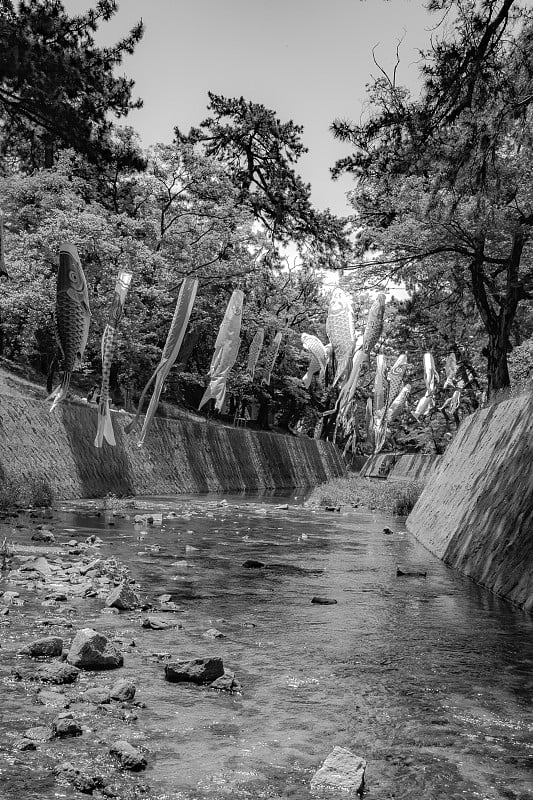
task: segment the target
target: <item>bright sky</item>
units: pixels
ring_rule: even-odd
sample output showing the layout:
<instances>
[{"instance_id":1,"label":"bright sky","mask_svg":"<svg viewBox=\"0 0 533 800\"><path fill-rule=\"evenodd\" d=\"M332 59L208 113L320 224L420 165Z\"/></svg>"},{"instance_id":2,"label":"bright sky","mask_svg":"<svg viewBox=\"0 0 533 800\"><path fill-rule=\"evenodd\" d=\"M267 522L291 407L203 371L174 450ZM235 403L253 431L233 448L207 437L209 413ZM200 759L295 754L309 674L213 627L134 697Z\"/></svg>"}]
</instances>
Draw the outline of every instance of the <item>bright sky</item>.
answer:
<instances>
[{"instance_id":1,"label":"bright sky","mask_svg":"<svg viewBox=\"0 0 533 800\"><path fill-rule=\"evenodd\" d=\"M144 109L130 114L126 121L139 132L144 146L172 140L174 125L186 131L207 117L208 90L230 97L244 97L275 110L282 121L292 120L304 126L303 141L310 151L297 165L303 178L311 183L314 205L341 214L351 213L344 196L352 181L348 178L333 182L328 171L337 159L348 153L350 148L335 141L328 128L335 118L360 119L365 107L365 85L378 71L372 60L373 48L378 62L390 72L396 60L396 47L401 39L398 82L417 90L419 49L427 48L436 17L426 12L423 0L233 0L122 0L115 18L103 25L97 41L102 44L114 43L142 17L146 31L133 56L125 58L123 72L136 81L136 95L144 99ZM68 13L80 13L95 4L89 0L62 0Z\"/></svg>"}]
</instances>

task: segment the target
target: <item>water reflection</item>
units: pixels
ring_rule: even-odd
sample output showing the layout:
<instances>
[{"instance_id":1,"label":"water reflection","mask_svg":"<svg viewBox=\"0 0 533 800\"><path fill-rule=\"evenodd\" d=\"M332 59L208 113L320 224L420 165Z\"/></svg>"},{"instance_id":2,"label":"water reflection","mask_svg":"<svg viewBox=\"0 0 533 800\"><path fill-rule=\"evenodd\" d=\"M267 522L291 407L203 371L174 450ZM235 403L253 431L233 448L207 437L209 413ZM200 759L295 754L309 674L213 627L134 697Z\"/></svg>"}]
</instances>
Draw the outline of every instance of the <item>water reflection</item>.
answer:
<instances>
[{"instance_id":1,"label":"water reflection","mask_svg":"<svg viewBox=\"0 0 533 800\"><path fill-rule=\"evenodd\" d=\"M102 743L120 735L150 750L150 768L141 778L150 788L144 796L190 800L194 798L310 798L309 778L336 744L367 757L367 798L513 798L527 800L531 793L533 620L450 570L412 539L398 521L363 512L337 514L305 509L292 497L219 497L147 498L149 510L164 513L163 525L150 525L115 516L89 517L86 512L63 511L55 539L84 538L95 531L103 540L101 552L126 562L150 601L167 592L178 606L179 630L140 630L140 612L102 617L102 601L86 600L73 607L75 627L91 625L121 638L126 651L123 674L137 680L139 697L147 704L127 730L114 719L100 719L81 740L69 745L80 762L102 759ZM161 658L164 652L184 658L218 654L244 685L243 695L227 696L193 686L165 683ZM32 713L25 695L7 679L17 644L34 632L24 629L24 617L13 617L4 646L3 684L11 711L3 725L22 726ZM33 754L19 754L17 773L57 758L57 742ZM58 796L45 771L37 795L45 800ZM123 797L134 797L137 777L123 777ZM411 571L427 571L427 577L396 577L398 562ZM109 675L84 675L80 682L105 684ZM207 640L203 633L214 626L224 634L224 639ZM335 605L312 605L314 595L337 600ZM264 563L262 568L243 567L247 559ZM27 597L26 613L42 599ZM393 528L393 536L382 535L385 524Z\"/></svg>"}]
</instances>

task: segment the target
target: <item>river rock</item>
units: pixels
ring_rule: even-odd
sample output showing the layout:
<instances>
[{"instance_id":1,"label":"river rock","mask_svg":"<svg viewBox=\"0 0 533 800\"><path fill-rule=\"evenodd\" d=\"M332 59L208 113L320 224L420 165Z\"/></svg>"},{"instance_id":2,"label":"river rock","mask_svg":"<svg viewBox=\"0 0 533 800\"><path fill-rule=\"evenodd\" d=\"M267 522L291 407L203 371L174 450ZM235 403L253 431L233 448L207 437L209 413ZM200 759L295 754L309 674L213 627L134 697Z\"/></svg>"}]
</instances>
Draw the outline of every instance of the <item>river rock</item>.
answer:
<instances>
[{"instance_id":1,"label":"river rock","mask_svg":"<svg viewBox=\"0 0 533 800\"><path fill-rule=\"evenodd\" d=\"M265 565L263 562L253 559L249 559L244 562L242 566L245 568L250 569L259 569L265 567Z\"/></svg>"},{"instance_id":2,"label":"river rock","mask_svg":"<svg viewBox=\"0 0 533 800\"><path fill-rule=\"evenodd\" d=\"M59 625L69 628L73 627L73 623L67 618L63 616L51 616L37 619L35 624L43 627Z\"/></svg>"},{"instance_id":3,"label":"river rock","mask_svg":"<svg viewBox=\"0 0 533 800\"><path fill-rule=\"evenodd\" d=\"M402 566L397 565L396 574L399 578L400 576L411 577L422 577L427 578L427 571L410 570Z\"/></svg>"},{"instance_id":4,"label":"river rock","mask_svg":"<svg viewBox=\"0 0 533 800\"><path fill-rule=\"evenodd\" d=\"M314 596L311 601L312 604L328 605L337 604L337 600L336 599L318 596Z\"/></svg>"},{"instance_id":5,"label":"river rock","mask_svg":"<svg viewBox=\"0 0 533 800\"><path fill-rule=\"evenodd\" d=\"M83 732L82 725L72 717L58 717L52 724L52 730L55 737L60 738L74 737L81 736Z\"/></svg>"},{"instance_id":6,"label":"river rock","mask_svg":"<svg viewBox=\"0 0 533 800\"><path fill-rule=\"evenodd\" d=\"M54 534L49 530L42 529L44 530L36 530L31 537L32 542L33 541L49 542L51 543L55 541Z\"/></svg>"},{"instance_id":7,"label":"river rock","mask_svg":"<svg viewBox=\"0 0 533 800\"><path fill-rule=\"evenodd\" d=\"M38 726L27 729L24 733L23 737L32 741L37 742L43 742L50 741L53 737L53 732L50 727L42 726Z\"/></svg>"},{"instance_id":8,"label":"river rock","mask_svg":"<svg viewBox=\"0 0 533 800\"><path fill-rule=\"evenodd\" d=\"M67 782L82 793L91 794L97 789L102 787L105 784L100 776L91 776L75 767L71 762L63 762L55 767L54 771L57 777Z\"/></svg>"},{"instance_id":9,"label":"river rock","mask_svg":"<svg viewBox=\"0 0 533 800\"><path fill-rule=\"evenodd\" d=\"M136 691L136 686L130 679L120 679L113 684L110 691L110 697L114 700L125 702L130 702L134 699Z\"/></svg>"},{"instance_id":10,"label":"river rock","mask_svg":"<svg viewBox=\"0 0 533 800\"><path fill-rule=\"evenodd\" d=\"M36 750L36 742L23 736L15 741L13 747L15 750L22 751Z\"/></svg>"},{"instance_id":11,"label":"river rock","mask_svg":"<svg viewBox=\"0 0 533 800\"><path fill-rule=\"evenodd\" d=\"M145 758L140 751L124 740L118 740L110 748L109 753L118 760L120 766L125 769L132 771L140 771L146 768L147 762Z\"/></svg>"},{"instance_id":12,"label":"river rock","mask_svg":"<svg viewBox=\"0 0 533 800\"><path fill-rule=\"evenodd\" d=\"M46 558L41 556L33 560L27 561L19 567L19 571L33 571L37 572L44 577L50 577L52 574L52 569Z\"/></svg>"},{"instance_id":13,"label":"river rock","mask_svg":"<svg viewBox=\"0 0 533 800\"><path fill-rule=\"evenodd\" d=\"M52 636L48 637L44 637L28 644L19 650L19 655L27 655L31 657L53 657L61 655L63 648L63 639L56 636Z\"/></svg>"},{"instance_id":14,"label":"river rock","mask_svg":"<svg viewBox=\"0 0 533 800\"><path fill-rule=\"evenodd\" d=\"M107 704L111 702L111 697L109 689L104 687L91 687L81 694L79 699L86 702L90 702L94 704Z\"/></svg>"},{"instance_id":15,"label":"river rock","mask_svg":"<svg viewBox=\"0 0 533 800\"><path fill-rule=\"evenodd\" d=\"M72 683L77 679L79 672L79 668L63 662L56 661L39 667L35 666L30 668L24 669L17 668L13 670L14 677L20 680L39 681L58 685Z\"/></svg>"},{"instance_id":16,"label":"river rock","mask_svg":"<svg viewBox=\"0 0 533 800\"><path fill-rule=\"evenodd\" d=\"M54 708L65 708L69 705L69 700L61 690L43 689L37 693L37 701L43 705L50 706Z\"/></svg>"},{"instance_id":17,"label":"river rock","mask_svg":"<svg viewBox=\"0 0 533 800\"><path fill-rule=\"evenodd\" d=\"M363 790L366 765L366 760L345 748L336 746L327 757L322 765L311 779L311 791L324 788L350 792L352 794L359 793Z\"/></svg>"},{"instance_id":18,"label":"river rock","mask_svg":"<svg viewBox=\"0 0 533 800\"><path fill-rule=\"evenodd\" d=\"M92 629L88 628L78 630L67 655L67 662L82 669L93 670L104 670L117 668L123 665L123 655L106 636Z\"/></svg>"},{"instance_id":19,"label":"river rock","mask_svg":"<svg viewBox=\"0 0 533 800\"><path fill-rule=\"evenodd\" d=\"M169 663L165 667L165 677L167 681L174 682L192 682L196 684L209 684L225 674L222 659L218 657L208 658L199 658L188 661L178 661Z\"/></svg>"},{"instance_id":20,"label":"river rock","mask_svg":"<svg viewBox=\"0 0 533 800\"><path fill-rule=\"evenodd\" d=\"M123 581L114 589L110 593L106 601L106 607L115 607L121 610L133 610L141 605L140 598L129 582Z\"/></svg>"},{"instance_id":21,"label":"river rock","mask_svg":"<svg viewBox=\"0 0 533 800\"><path fill-rule=\"evenodd\" d=\"M210 639L217 639L226 638L224 634L222 632L215 628L211 628L202 633L203 637Z\"/></svg>"},{"instance_id":22,"label":"river rock","mask_svg":"<svg viewBox=\"0 0 533 800\"><path fill-rule=\"evenodd\" d=\"M20 596L18 592L14 591L5 591L2 596L2 599L4 603L9 604L13 604L15 600L17 600Z\"/></svg>"},{"instance_id":23,"label":"river rock","mask_svg":"<svg viewBox=\"0 0 533 800\"><path fill-rule=\"evenodd\" d=\"M242 692L242 686L239 681L235 677L235 673L228 670L224 670L224 674L209 684L209 688L220 691L225 691L231 694Z\"/></svg>"},{"instance_id":24,"label":"river rock","mask_svg":"<svg viewBox=\"0 0 533 800\"><path fill-rule=\"evenodd\" d=\"M156 630L162 630L174 628L183 628L182 624L178 622L167 621L162 618L155 615L150 615L143 618L141 622L142 627L144 628Z\"/></svg>"}]
</instances>

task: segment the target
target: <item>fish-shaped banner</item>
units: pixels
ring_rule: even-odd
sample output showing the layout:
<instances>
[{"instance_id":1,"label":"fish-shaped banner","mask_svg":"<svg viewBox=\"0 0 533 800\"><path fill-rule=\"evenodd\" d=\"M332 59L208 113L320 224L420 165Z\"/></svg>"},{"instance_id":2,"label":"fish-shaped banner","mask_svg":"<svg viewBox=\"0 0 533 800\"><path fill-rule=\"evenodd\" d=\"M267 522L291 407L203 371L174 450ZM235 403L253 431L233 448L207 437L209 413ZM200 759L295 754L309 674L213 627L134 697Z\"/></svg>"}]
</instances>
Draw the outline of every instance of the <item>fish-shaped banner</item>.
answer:
<instances>
[{"instance_id":1,"label":"fish-shaped banner","mask_svg":"<svg viewBox=\"0 0 533 800\"><path fill-rule=\"evenodd\" d=\"M60 244L60 259L57 284L56 305L56 319L58 343L62 353L64 373L62 381L48 399L53 399L51 411L67 397L72 373L76 365L81 362L87 342L91 315L89 305L88 288L76 247L69 243Z\"/></svg>"},{"instance_id":2,"label":"fish-shaped banner","mask_svg":"<svg viewBox=\"0 0 533 800\"><path fill-rule=\"evenodd\" d=\"M401 390L389 407L387 413L387 422L392 422L401 412L405 407L411 391L411 384L406 384Z\"/></svg>"},{"instance_id":3,"label":"fish-shaped banner","mask_svg":"<svg viewBox=\"0 0 533 800\"><path fill-rule=\"evenodd\" d=\"M311 383L313 376L318 372L318 379L323 380L325 376L327 366L329 359L329 352L317 336L303 333L301 335L302 346L304 350L310 353L311 357L307 371L301 380L304 386L307 390Z\"/></svg>"},{"instance_id":4,"label":"fish-shaped banner","mask_svg":"<svg viewBox=\"0 0 533 800\"><path fill-rule=\"evenodd\" d=\"M9 278L10 277L5 266L5 243L4 220L4 214L0 209L0 276Z\"/></svg>"},{"instance_id":5,"label":"fish-shaped banner","mask_svg":"<svg viewBox=\"0 0 533 800\"><path fill-rule=\"evenodd\" d=\"M255 371L264 340L264 328L259 328L256 332L250 346L246 371L250 376L253 379Z\"/></svg>"},{"instance_id":6,"label":"fish-shaped banner","mask_svg":"<svg viewBox=\"0 0 533 800\"><path fill-rule=\"evenodd\" d=\"M337 286L333 291L330 299L326 325L326 332L333 349L337 363L337 367L333 382L334 387L348 369L354 345L355 335L352 300L349 294Z\"/></svg>"},{"instance_id":7,"label":"fish-shaped banner","mask_svg":"<svg viewBox=\"0 0 533 800\"><path fill-rule=\"evenodd\" d=\"M386 356L383 354L378 354L376 360L376 371L374 383L374 393L372 406L374 413L381 410L385 403L385 392L386 380L385 376L386 372Z\"/></svg>"},{"instance_id":8,"label":"fish-shaped banner","mask_svg":"<svg viewBox=\"0 0 533 800\"><path fill-rule=\"evenodd\" d=\"M272 373L278 354L283 335L282 331L278 331L271 343L266 355L265 365L261 382L263 384L270 385Z\"/></svg>"},{"instance_id":9,"label":"fish-shaped banner","mask_svg":"<svg viewBox=\"0 0 533 800\"><path fill-rule=\"evenodd\" d=\"M226 391L227 378L236 360L241 342L240 334L244 296L242 290L235 290L230 299L216 339L214 352L209 370L210 382L201 400L198 408L201 409L203 405L211 399L215 399L215 408L220 411L224 402Z\"/></svg>"},{"instance_id":10,"label":"fish-shaped banner","mask_svg":"<svg viewBox=\"0 0 533 800\"><path fill-rule=\"evenodd\" d=\"M365 328L361 348L356 351L353 359L351 371L349 376L341 390L339 397L340 418L345 418L347 408L353 397L358 384L363 364L370 361L370 353L377 343L382 334L386 297L384 293L379 293L376 298L370 309L367 322Z\"/></svg>"},{"instance_id":11,"label":"fish-shaped banner","mask_svg":"<svg viewBox=\"0 0 533 800\"><path fill-rule=\"evenodd\" d=\"M116 444L109 405L109 391L110 373L116 341L117 334L132 276L129 272L121 271L118 276L109 315L109 319L104 330L101 346L102 366L102 378L98 414L98 424L96 436L93 445L98 448L102 447L104 438L112 447Z\"/></svg>"},{"instance_id":12,"label":"fish-shaped banner","mask_svg":"<svg viewBox=\"0 0 533 800\"><path fill-rule=\"evenodd\" d=\"M383 408L374 412L374 435L375 447L374 452L379 453L384 443L388 428L388 424L391 420L388 413L397 398L402 390L404 376L407 366L407 355L401 354L387 373L387 385L386 400Z\"/></svg>"},{"instance_id":13,"label":"fish-shaped banner","mask_svg":"<svg viewBox=\"0 0 533 800\"><path fill-rule=\"evenodd\" d=\"M183 281L179 292L173 317L164 347L159 365L143 389L135 416L131 423L124 428L125 432L130 433L136 425L144 403L145 396L151 384L155 381L154 390L146 413L138 444L139 448L143 445L149 428L158 406L161 393L164 383L179 354L196 296L198 285L198 278L185 277Z\"/></svg>"},{"instance_id":14,"label":"fish-shaped banner","mask_svg":"<svg viewBox=\"0 0 533 800\"><path fill-rule=\"evenodd\" d=\"M435 401L434 397L436 386L439 380L439 376L436 370L433 357L430 353L424 353L424 377L426 388L426 392L420 399L413 413L413 415L417 420L426 415L435 407Z\"/></svg>"},{"instance_id":15,"label":"fish-shaped banner","mask_svg":"<svg viewBox=\"0 0 533 800\"><path fill-rule=\"evenodd\" d=\"M445 363L445 367L446 379L443 385L443 389L454 387L456 375L458 370L458 366L455 354L452 352L447 358Z\"/></svg>"}]
</instances>

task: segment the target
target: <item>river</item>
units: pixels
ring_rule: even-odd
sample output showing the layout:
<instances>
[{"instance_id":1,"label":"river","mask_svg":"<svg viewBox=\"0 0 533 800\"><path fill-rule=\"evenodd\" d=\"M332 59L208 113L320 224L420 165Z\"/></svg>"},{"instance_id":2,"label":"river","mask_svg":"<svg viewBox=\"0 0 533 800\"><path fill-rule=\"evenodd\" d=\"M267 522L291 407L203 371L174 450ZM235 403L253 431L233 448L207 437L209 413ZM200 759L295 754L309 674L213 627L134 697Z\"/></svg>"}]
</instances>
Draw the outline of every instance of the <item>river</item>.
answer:
<instances>
[{"instance_id":1,"label":"river","mask_svg":"<svg viewBox=\"0 0 533 800\"><path fill-rule=\"evenodd\" d=\"M270 799L309 800L311 777L336 745L367 758L365 798L407 800L525 800L533 798L533 619L447 568L411 537L401 521L358 510L339 513L304 508L301 498L287 499L197 496L146 500L146 508L163 514L163 525L135 524L132 510L124 516L94 515L89 504L81 508L65 505L54 514L55 545L96 534L103 540L98 552L127 564L146 598L156 606L160 594L171 594L182 628L150 631L139 626L145 611L103 615L101 599L71 599L59 609L79 628L91 626L121 640L125 664L117 673L135 679L140 708L120 715L73 701L71 708L85 720L82 737L46 742L29 752L14 752L11 745L24 729L50 719L54 712L35 704L35 689L11 678L20 645L36 637L35 618L46 613L40 594L20 591L25 603L2 618L1 647L0 798L32 800L87 797L53 779L52 766L64 758L83 768L110 769L106 743L120 737L147 751L148 768L142 773L120 776L120 797L168 800ZM188 684L174 684L164 681L165 653L179 658L218 655L242 684L242 694L229 695ZM87 673L80 677L80 687L109 684L117 674ZM316 596L337 600L336 605L311 603ZM206 630L217 628L225 638L205 638ZM263 569L242 566L251 559L264 563ZM426 574L397 576L398 564L406 571ZM13 529L11 539L22 542L20 529Z\"/></svg>"}]
</instances>

